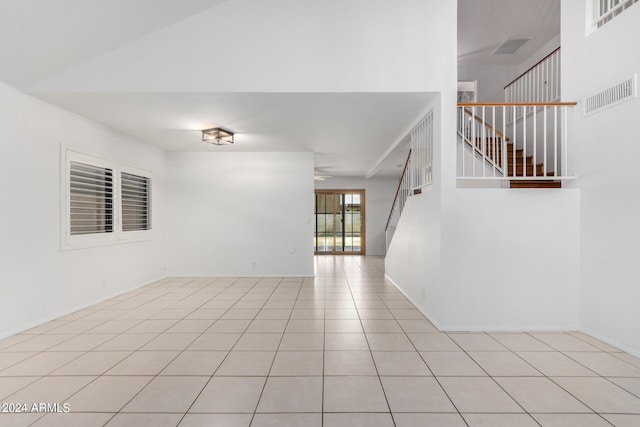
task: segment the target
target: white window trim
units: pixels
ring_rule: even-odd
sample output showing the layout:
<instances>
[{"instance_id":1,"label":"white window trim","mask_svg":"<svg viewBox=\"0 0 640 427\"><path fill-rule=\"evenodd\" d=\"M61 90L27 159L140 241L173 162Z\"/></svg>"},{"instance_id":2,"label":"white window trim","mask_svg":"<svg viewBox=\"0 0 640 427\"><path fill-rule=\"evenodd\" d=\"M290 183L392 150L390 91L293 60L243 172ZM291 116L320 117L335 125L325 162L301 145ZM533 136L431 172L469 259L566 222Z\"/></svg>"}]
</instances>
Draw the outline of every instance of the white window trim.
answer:
<instances>
[{"instance_id":1,"label":"white window trim","mask_svg":"<svg viewBox=\"0 0 640 427\"><path fill-rule=\"evenodd\" d=\"M153 239L153 199L153 175L151 171L89 155L62 146L61 154L61 250L70 250L145 241ZM70 165L72 161L84 163L111 169L113 173L113 232L75 235L70 235ZM148 230L122 231L121 208L121 172L133 174L149 178L151 184L150 189L150 202L151 228Z\"/></svg>"},{"instance_id":2,"label":"white window trim","mask_svg":"<svg viewBox=\"0 0 640 427\"><path fill-rule=\"evenodd\" d=\"M586 35L588 35L603 27L629 8L640 0L621 0L621 3L605 13L601 15L599 12L599 0L586 0L586 24L587 28Z\"/></svg>"}]
</instances>

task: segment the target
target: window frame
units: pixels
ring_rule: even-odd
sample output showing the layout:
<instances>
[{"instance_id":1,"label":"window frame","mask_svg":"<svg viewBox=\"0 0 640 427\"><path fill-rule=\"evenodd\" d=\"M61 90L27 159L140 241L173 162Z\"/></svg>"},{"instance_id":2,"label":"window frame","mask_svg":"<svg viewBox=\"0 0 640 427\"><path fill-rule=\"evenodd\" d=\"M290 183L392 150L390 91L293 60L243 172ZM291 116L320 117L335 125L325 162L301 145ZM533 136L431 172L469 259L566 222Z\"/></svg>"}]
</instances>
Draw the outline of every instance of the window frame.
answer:
<instances>
[{"instance_id":1,"label":"window frame","mask_svg":"<svg viewBox=\"0 0 640 427\"><path fill-rule=\"evenodd\" d=\"M603 13L600 13L601 3L604 0L586 0L586 18L587 30L586 35L588 35L603 27L615 19L619 15L640 1L640 0L619 0L618 5L611 5L610 9Z\"/></svg>"},{"instance_id":2,"label":"window frame","mask_svg":"<svg viewBox=\"0 0 640 427\"><path fill-rule=\"evenodd\" d=\"M61 250L68 250L97 247L149 240L153 239L153 175L151 171L94 156L63 147L61 151L61 217ZM80 234L71 235L71 162L82 163L102 168L106 168L112 170L113 224L113 231L107 232ZM122 172L147 178L149 183L148 194L148 205L149 229L145 230L122 231Z\"/></svg>"}]
</instances>

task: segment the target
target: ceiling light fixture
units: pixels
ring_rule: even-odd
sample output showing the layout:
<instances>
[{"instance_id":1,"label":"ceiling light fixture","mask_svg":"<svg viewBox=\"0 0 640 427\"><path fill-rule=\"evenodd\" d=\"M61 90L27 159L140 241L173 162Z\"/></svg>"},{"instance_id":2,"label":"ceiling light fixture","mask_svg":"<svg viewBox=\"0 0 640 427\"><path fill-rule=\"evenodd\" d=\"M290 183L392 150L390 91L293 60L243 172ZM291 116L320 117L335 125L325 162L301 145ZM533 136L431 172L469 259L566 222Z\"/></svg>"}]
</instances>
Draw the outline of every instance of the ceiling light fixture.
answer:
<instances>
[{"instance_id":1,"label":"ceiling light fixture","mask_svg":"<svg viewBox=\"0 0 640 427\"><path fill-rule=\"evenodd\" d=\"M205 142L216 145L229 145L234 143L234 132L221 128L212 128L210 129L202 130L202 140Z\"/></svg>"}]
</instances>

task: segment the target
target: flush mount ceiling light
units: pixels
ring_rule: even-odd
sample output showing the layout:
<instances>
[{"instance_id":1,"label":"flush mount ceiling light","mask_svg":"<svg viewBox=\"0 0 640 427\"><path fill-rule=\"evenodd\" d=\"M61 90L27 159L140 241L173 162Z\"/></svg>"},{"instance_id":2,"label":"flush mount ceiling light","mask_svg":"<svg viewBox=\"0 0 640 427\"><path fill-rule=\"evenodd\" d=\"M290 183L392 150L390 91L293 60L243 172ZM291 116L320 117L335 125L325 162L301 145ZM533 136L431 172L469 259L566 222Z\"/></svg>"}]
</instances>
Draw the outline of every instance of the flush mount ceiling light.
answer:
<instances>
[{"instance_id":1,"label":"flush mount ceiling light","mask_svg":"<svg viewBox=\"0 0 640 427\"><path fill-rule=\"evenodd\" d=\"M234 143L234 133L228 130L221 128L212 128L210 129L202 130L202 140L208 143L216 145L229 145Z\"/></svg>"}]
</instances>

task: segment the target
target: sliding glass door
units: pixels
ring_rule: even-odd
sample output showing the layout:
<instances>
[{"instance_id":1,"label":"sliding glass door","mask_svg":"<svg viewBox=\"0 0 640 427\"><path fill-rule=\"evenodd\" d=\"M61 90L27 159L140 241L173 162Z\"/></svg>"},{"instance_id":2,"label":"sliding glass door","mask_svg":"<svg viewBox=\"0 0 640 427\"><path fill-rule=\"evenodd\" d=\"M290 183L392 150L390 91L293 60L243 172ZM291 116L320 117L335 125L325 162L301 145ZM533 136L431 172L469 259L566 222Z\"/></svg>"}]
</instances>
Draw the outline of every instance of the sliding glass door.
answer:
<instances>
[{"instance_id":1,"label":"sliding glass door","mask_svg":"<svg viewBox=\"0 0 640 427\"><path fill-rule=\"evenodd\" d=\"M315 190L315 219L314 242L316 254L365 254L364 199L364 190Z\"/></svg>"}]
</instances>

